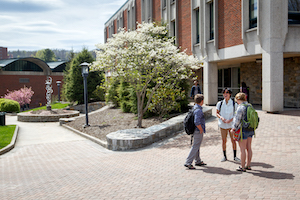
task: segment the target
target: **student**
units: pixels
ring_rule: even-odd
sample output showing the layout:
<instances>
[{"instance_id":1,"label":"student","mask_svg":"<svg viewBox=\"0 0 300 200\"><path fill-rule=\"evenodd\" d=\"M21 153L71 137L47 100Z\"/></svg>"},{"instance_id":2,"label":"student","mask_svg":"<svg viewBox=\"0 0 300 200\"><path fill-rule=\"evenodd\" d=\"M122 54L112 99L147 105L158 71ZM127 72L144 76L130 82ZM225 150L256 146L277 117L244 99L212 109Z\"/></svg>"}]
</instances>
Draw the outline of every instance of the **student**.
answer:
<instances>
[{"instance_id":1,"label":"student","mask_svg":"<svg viewBox=\"0 0 300 200\"><path fill-rule=\"evenodd\" d=\"M191 89L190 98L193 99L194 99L195 95L197 94L201 94L201 90L199 85L198 84L198 80L196 80L195 79L194 84Z\"/></svg>"},{"instance_id":2,"label":"student","mask_svg":"<svg viewBox=\"0 0 300 200\"><path fill-rule=\"evenodd\" d=\"M200 166L207 165L201 160L200 155L200 146L202 142L203 136L205 132L205 120L202 108L204 97L202 94L196 94L194 98L195 103L194 108L194 122L196 127L193 136L193 144L192 146L189 154L184 165L186 167L189 169L195 169L195 168L192 164L193 160L195 160L195 164L196 166Z\"/></svg>"},{"instance_id":3,"label":"student","mask_svg":"<svg viewBox=\"0 0 300 200\"><path fill-rule=\"evenodd\" d=\"M254 134L254 131L248 129L244 129L242 126L242 137L243 138L238 141L240 147L241 155L241 166L240 166L235 170L244 172L247 170L251 170L251 163L253 152L252 154L252 149L251 145L252 141L252 138ZM243 119L245 119L246 111L246 106L242 104L247 104L246 98L246 94L239 92L235 97L236 101L239 105L237 109L236 114L234 117L231 132L232 134L240 128ZM246 156L247 158L247 167L246 164ZM246 153L246 149L247 151L247 156Z\"/></svg>"},{"instance_id":4,"label":"student","mask_svg":"<svg viewBox=\"0 0 300 200\"><path fill-rule=\"evenodd\" d=\"M234 101L231 98L232 91L228 88L224 88L222 92L223 92L223 95L224 99L218 102L216 106L216 116L219 118L218 125L220 129L222 140L223 157L221 161L222 162L227 161L226 149L227 137L228 133L229 133L231 140L233 151L234 158L233 156L234 161L240 162L240 160L236 155L236 142L233 138L233 134L230 132L232 125L233 117L236 109L236 105Z\"/></svg>"}]
</instances>

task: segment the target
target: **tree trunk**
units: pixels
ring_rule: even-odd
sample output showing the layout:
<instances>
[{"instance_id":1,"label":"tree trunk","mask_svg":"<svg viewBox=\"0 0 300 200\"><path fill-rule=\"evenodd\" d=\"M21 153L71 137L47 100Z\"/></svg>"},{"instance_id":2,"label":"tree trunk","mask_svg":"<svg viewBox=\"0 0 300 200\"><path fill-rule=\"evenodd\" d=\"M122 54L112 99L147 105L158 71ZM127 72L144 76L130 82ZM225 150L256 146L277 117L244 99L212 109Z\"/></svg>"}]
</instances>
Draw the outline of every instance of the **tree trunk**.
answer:
<instances>
[{"instance_id":1,"label":"tree trunk","mask_svg":"<svg viewBox=\"0 0 300 200\"><path fill-rule=\"evenodd\" d=\"M143 111L143 103L141 99L141 94L137 92L136 91L137 97L137 101L138 117L137 128L142 128Z\"/></svg>"}]
</instances>

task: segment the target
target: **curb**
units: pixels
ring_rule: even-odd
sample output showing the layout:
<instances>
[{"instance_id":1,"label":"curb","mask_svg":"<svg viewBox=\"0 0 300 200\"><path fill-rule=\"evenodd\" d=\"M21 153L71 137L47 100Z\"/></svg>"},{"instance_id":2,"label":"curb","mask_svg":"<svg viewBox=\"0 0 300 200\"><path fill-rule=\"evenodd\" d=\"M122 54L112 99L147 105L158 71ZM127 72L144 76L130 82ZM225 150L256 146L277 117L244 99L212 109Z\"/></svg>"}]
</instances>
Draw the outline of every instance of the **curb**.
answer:
<instances>
[{"instance_id":1,"label":"curb","mask_svg":"<svg viewBox=\"0 0 300 200\"><path fill-rule=\"evenodd\" d=\"M81 136L86 138L87 139L88 139L104 147L105 148L107 148L107 142L105 142L97 138L84 133L77 130L71 127L66 125L67 124L64 124L60 125L68 129Z\"/></svg>"},{"instance_id":2,"label":"curb","mask_svg":"<svg viewBox=\"0 0 300 200\"><path fill-rule=\"evenodd\" d=\"M14 134L10 143L11 144L9 144L5 147L0 150L0 155L2 155L8 152L14 148L15 146L16 141L18 136L18 132L19 128L17 124L14 132Z\"/></svg>"}]
</instances>

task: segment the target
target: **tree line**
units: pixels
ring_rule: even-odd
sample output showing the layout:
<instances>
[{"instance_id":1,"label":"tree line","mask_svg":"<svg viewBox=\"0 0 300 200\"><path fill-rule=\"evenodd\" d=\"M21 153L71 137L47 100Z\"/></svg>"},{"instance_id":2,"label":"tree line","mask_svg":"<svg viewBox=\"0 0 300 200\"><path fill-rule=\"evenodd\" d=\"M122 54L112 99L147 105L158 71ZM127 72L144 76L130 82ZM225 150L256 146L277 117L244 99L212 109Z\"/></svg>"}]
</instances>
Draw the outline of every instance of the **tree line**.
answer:
<instances>
[{"instance_id":1,"label":"tree line","mask_svg":"<svg viewBox=\"0 0 300 200\"><path fill-rule=\"evenodd\" d=\"M8 51L8 54L10 58L18 58L31 57L35 57L44 60L45 62L56 61L61 61L59 60L65 61L69 61L71 57L72 59L72 54L76 54L79 52L74 52L73 50L57 49L41 49L43 50L28 51L24 50ZM94 58L96 58L96 55L94 51L89 51Z\"/></svg>"}]
</instances>

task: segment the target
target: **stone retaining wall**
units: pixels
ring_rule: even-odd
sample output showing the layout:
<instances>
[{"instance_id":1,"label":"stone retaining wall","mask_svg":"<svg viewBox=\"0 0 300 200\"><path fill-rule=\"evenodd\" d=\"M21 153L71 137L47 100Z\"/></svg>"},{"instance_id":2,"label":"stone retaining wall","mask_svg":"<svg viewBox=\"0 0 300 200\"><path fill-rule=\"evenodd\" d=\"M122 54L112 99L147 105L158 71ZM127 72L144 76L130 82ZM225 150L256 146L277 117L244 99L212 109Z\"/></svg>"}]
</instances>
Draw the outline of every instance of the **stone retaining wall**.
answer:
<instances>
[{"instance_id":1,"label":"stone retaining wall","mask_svg":"<svg viewBox=\"0 0 300 200\"><path fill-rule=\"evenodd\" d=\"M79 111L69 111L69 113L61 114L47 115L31 114L24 112L26 113L18 113L17 116L17 120L23 122L58 122L60 118L68 118L72 117L79 116Z\"/></svg>"},{"instance_id":2,"label":"stone retaining wall","mask_svg":"<svg viewBox=\"0 0 300 200\"><path fill-rule=\"evenodd\" d=\"M161 124L155 125L145 129L133 129L121 130L111 133L106 136L107 140L107 148L111 150L126 150L139 148L144 147L162 139L183 131L184 129L183 125L183 121L187 113L180 115L162 123ZM212 116L212 109L207 107L203 107L204 115L206 120L207 119Z\"/></svg>"}]
</instances>

